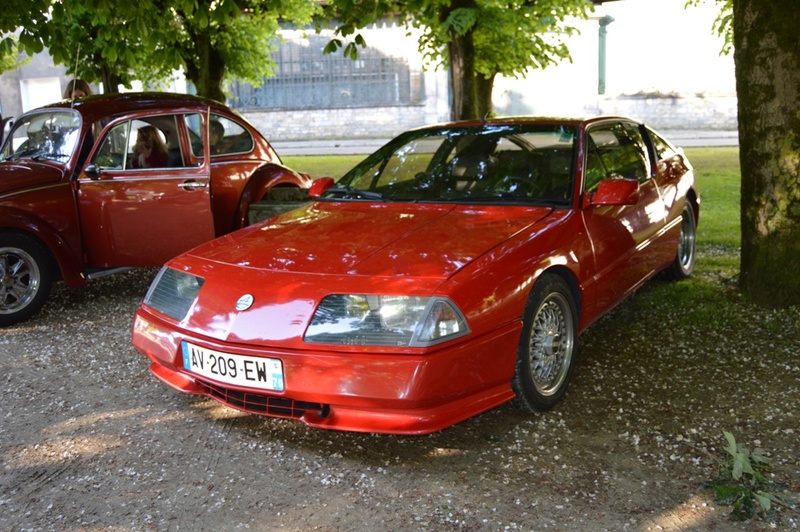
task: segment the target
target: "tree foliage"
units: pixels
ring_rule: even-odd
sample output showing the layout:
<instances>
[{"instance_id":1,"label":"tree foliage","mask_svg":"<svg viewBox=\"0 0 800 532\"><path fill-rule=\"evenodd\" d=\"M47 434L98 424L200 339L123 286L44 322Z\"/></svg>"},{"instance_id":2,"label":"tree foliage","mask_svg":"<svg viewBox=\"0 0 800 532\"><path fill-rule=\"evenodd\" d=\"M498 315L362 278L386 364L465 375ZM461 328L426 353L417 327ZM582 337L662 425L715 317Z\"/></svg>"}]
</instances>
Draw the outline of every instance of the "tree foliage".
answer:
<instances>
[{"instance_id":1,"label":"tree foliage","mask_svg":"<svg viewBox=\"0 0 800 532\"><path fill-rule=\"evenodd\" d=\"M570 57L564 39L578 31L567 22L572 19L585 18L592 6L591 2L584 0L476 0L473 5L458 6L454 3L432 0L432 4L438 4L433 12L424 9L414 16L413 24L425 30L419 46L430 60L451 69L454 76L462 75L463 82L474 79L474 95L466 94L467 98L476 100L473 105L466 104L470 112L460 114L465 118L481 117L491 111L491 89L496 75L519 77L530 69L541 69ZM453 65L452 44L470 35L475 56L472 71L459 72Z\"/></svg>"},{"instance_id":2,"label":"tree foliage","mask_svg":"<svg viewBox=\"0 0 800 532\"><path fill-rule=\"evenodd\" d=\"M188 79L194 83L199 93L223 101L222 81L229 78L235 78L257 85L261 83L263 78L272 74L274 65L272 57L281 22L291 22L301 25L309 24L318 9L317 3L304 0L164 0L166 5L172 6L173 22L178 30L172 32L173 40L165 36L164 42L167 49L177 55Z\"/></svg>"},{"instance_id":3,"label":"tree foliage","mask_svg":"<svg viewBox=\"0 0 800 532\"><path fill-rule=\"evenodd\" d=\"M389 14L398 14L406 24L421 30L419 46L430 65L449 68L454 99L453 115L456 119L479 118L491 110L491 89L496 75L521 76L530 68L543 68L570 56L563 38L577 31L567 22L572 18L586 17L593 4L588 0L403 0L374 2L367 0L334 0L329 7L338 18L337 33L344 38L356 34L359 29ZM356 43L351 42L345 46L337 39L329 50L344 46L345 53L352 56L356 53Z\"/></svg>"},{"instance_id":4,"label":"tree foliage","mask_svg":"<svg viewBox=\"0 0 800 532\"><path fill-rule=\"evenodd\" d=\"M715 20L713 24L712 29L716 34L723 38L723 46L720 52L727 55L733 52L733 0L688 0L685 7L693 6L697 6L708 1L712 1L716 3L720 10L719 16Z\"/></svg>"},{"instance_id":5,"label":"tree foliage","mask_svg":"<svg viewBox=\"0 0 800 532\"><path fill-rule=\"evenodd\" d=\"M20 27L19 46L29 54L38 53L46 47L57 63L65 65L69 74L94 82L103 82L106 92L115 92L119 84L129 87L135 79L153 85L170 78L174 70L182 70L199 94L224 101L223 82L233 77L257 84L272 71L272 52L281 21L309 24L318 8L317 3L306 0L140 0L136 2L116 2L112 0L32 0L30 9L24 0L8 0L25 9L14 17L2 15L0 30L7 31Z\"/></svg>"},{"instance_id":6,"label":"tree foliage","mask_svg":"<svg viewBox=\"0 0 800 532\"><path fill-rule=\"evenodd\" d=\"M15 70L19 68L29 61L30 58L26 57L21 57L18 51L18 43L15 36L9 36L6 40L0 41L0 73L8 71Z\"/></svg>"}]
</instances>

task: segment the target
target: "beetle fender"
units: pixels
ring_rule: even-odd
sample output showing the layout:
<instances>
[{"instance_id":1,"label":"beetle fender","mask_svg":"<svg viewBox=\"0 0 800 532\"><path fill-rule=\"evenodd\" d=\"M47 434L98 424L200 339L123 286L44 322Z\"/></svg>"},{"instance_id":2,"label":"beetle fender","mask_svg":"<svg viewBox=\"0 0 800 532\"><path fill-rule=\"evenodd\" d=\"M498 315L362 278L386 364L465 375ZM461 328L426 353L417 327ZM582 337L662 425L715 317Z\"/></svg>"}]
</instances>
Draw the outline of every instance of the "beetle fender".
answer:
<instances>
[{"instance_id":1,"label":"beetle fender","mask_svg":"<svg viewBox=\"0 0 800 532\"><path fill-rule=\"evenodd\" d=\"M81 286L86 284L80 260L70 248L64 239L47 223L29 213L5 207L0 207L0 219L2 223L0 234L16 233L29 235L35 237L47 248L57 265L63 280L68 286Z\"/></svg>"},{"instance_id":2,"label":"beetle fender","mask_svg":"<svg viewBox=\"0 0 800 532\"><path fill-rule=\"evenodd\" d=\"M309 188L312 179L306 174L301 174L279 164L267 163L258 168L251 177L241 195L234 223L234 229L238 229L248 225L248 214L251 204L262 200L271 188L282 186L297 188L297 183L302 183L304 188Z\"/></svg>"}]
</instances>

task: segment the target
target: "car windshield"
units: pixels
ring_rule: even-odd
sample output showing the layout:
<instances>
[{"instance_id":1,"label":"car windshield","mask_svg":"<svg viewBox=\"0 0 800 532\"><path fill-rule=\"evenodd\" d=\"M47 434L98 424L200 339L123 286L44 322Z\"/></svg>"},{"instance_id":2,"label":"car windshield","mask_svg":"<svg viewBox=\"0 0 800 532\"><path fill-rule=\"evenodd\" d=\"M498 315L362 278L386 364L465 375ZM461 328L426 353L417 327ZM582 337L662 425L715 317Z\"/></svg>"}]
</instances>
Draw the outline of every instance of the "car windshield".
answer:
<instances>
[{"instance_id":1,"label":"car windshield","mask_svg":"<svg viewBox=\"0 0 800 532\"><path fill-rule=\"evenodd\" d=\"M75 112L67 110L53 110L24 115L15 123L0 152L0 161L28 158L32 159L67 160L71 157L77 143L80 130L81 120L79 115Z\"/></svg>"},{"instance_id":2,"label":"car windshield","mask_svg":"<svg viewBox=\"0 0 800 532\"><path fill-rule=\"evenodd\" d=\"M572 195L576 138L576 127L562 124L494 125L422 129L403 134L370 156L350 171L324 194L323 198L391 201L484 203L504 202L568 204Z\"/></svg>"}]
</instances>

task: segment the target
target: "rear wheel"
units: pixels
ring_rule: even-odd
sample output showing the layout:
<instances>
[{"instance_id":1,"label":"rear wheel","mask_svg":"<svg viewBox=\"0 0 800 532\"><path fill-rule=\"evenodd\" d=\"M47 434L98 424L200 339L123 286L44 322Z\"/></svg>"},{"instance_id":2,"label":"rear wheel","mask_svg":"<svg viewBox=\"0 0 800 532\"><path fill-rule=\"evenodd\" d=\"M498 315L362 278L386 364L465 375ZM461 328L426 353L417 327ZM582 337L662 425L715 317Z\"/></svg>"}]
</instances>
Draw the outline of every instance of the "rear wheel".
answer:
<instances>
[{"instance_id":1,"label":"rear wheel","mask_svg":"<svg viewBox=\"0 0 800 532\"><path fill-rule=\"evenodd\" d=\"M696 243L696 230L694 210L690 202L687 201L682 213L681 227L676 257L673 263L665 272L668 278L674 280L681 280L687 278L692 274L695 261Z\"/></svg>"},{"instance_id":2,"label":"rear wheel","mask_svg":"<svg viewBox=\"0 0 800 532\"><path fill-rule=\"evenodd\" d=\"M530 296L523 320L523 328L518 349L515 376L512 382L512 388L516 395L514 402L518 407L528 411L546 411L559 402L565 393L573 372L578 320L576 306L571 292L567 284L560 276L545 273L536 283Z\"/></svg>"},{"instance_id":3,"label":"rear wheel","mask_svg":"<svg viewBox=\"0 0 800 532\"><path fill-rule=\"evenodd\" d=\"M47 251L35 240L26 235L0 235L0 326L6 326L28 319L42 307L49 293L54 274L51 260Z\"/></svg>"}]
</instances>

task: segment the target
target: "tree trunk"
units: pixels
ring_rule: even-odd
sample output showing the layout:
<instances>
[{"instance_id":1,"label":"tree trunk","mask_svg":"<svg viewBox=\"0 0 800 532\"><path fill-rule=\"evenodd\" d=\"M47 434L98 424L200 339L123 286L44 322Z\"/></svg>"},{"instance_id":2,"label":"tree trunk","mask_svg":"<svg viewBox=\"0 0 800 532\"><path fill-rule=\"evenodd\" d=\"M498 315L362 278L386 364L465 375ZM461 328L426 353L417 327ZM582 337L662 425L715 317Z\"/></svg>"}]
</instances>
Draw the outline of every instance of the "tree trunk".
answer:
<instances>
[{"instance_id":1,"label":"tree trunk","mask_svg":"<svg viewBox=\"0 0 800 532\"><path fill-rule=\"evenodd\" d=\"M119 91L119 85L121 84L121 80L120 76L114 74L108 66L104 65L101 67L102 77L103 91L105 94L118 93Z\"/></svg>"},{"instance_id":2,"label":"tree trunk","mask_svg":"<svg viewBox=\"0 0 800 532\"><path fill-rule=\"evenodd\" d=\"M478 115L481 119L485 119L493 114L493 103L492 99L493 89L493 85L496 74L494 74L488 78L479 75L475 75L477 105L478 109Z\"/></svg>"},{"instance_id":3,"label":"tree trunk","mask_svg":"<svg viewBox=\"0 0 800 532\"><path fill-rule=\"evenodd\" d=\"M197 94L220 102L225 104L226 98L223 89L223 85L226 69L222 56L213 48L210 36L206 33L197 33L192 36L194 46L184 57L186 68L186 77L195 87ZM190 60L196 52L197 62Z\"/></svg>"},{"instance_id":4,"label":"tree trunk","mask_svg":"<svg viewBox=\"0 0 800 532\"><path fill-rule=\"evenodd\" d=\"M475 54L472 31L468 31L464 35L454 36L448 45L450 68L450 78L453 101L452 106L452 118L456 120L479 119L478 105L475 78Z\"/></svg>"},{"instance_id":5,"label":"tree trunk","mask_svg":"<svg viewBox=\"0 0 800 532\"><path fill-rule=\"evenodd\" d=\"M478 102L475 81L475 46L472 40L472 32L469 31L462 36L453 36L453 40L448 43L447 48L450 59L450 86L453 92L453 103L452 112L453 120L468 120L478 118Z\"/></svg>"},{"instance_id":6,"label":"tree trunk","mask_svg":"<svg viewBox=\"0 0 800 532\"><path fill-rule=\"evenodd\" d=\"M734 26L735 62L738 98L741 174L741 235L742 239L740 284L744 294L757 304L776 307L800 304L800 276L795 273L800 260L800 110L800 34L797 30L796 23L797 0L734 0Z\"/></svg>"}]
</instances>

